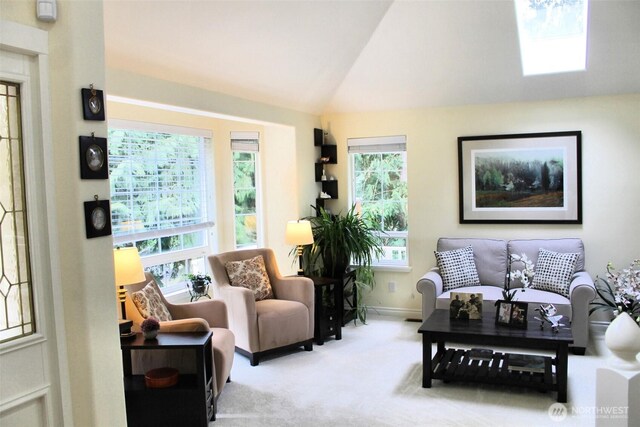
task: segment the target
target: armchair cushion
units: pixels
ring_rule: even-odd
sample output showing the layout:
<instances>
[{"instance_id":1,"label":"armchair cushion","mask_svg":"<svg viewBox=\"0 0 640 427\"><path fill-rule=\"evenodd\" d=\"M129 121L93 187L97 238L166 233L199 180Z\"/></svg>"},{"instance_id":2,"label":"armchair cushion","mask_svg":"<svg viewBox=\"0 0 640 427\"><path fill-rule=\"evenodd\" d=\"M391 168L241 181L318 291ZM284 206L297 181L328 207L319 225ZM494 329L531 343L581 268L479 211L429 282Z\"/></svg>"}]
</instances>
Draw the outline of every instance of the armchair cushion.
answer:
<instances>
[{"instance_id":1,"label":"armchair cushion","mask_svg":"<svg viewBox=\"0 0 640 427\"><path fill-rule=\"evenodd\" d=\"M569 297L569 288L579 254L577 253L559 253L540 248L536 267L532 285L533 289L545 290Z\"/></svg>"},{"instance_id":2,"label":"armchair cushion","mask_svg":"<svg viewBox=\"0 0 640 427\"><path fill-rule=\"evenodd\" d=\"M228 261L225 266L229 279L231 285L243 287L252 290L256 301L273 298L273 292L266 269L263 257L260 255L249 259L237 261Z\"/></svg>"},{"instance_id":3,"label":"armchair cushion","mask_svg":"<svg viewBox=\"0 0 640 427\"><path fill-rule=\"evenodd\" d=\"M150 282L145 287L138 291L131 294L131 298L141 314L145 319L151 316L155 317L160 321L172 321L172 316L164 303L155 286Z\"/></svg>"},{"instance_id":4,"label":"armchair cushion","mask_svg":"<svg viewBox=\"0 0 640 427\"><path fill-rule=\"evenodd\" d=\"M467 246L463 248L453 250L438 252L434 252L443 281L444 291L448 291L457 288L471 286L479 286L480 283L474 259L473 250L471 246Z\"/></svg>"}]
</instances>

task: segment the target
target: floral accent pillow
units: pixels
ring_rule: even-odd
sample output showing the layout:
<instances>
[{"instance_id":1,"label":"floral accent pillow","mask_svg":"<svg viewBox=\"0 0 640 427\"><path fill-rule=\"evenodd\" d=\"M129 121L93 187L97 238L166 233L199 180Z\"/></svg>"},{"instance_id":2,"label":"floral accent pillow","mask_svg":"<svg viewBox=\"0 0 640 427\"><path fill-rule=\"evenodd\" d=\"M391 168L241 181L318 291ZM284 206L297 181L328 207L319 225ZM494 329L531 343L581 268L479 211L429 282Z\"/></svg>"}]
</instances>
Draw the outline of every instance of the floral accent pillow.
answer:
<instances>
[{"instance_id":1,"label":"floral accent pillow","mask_svg":"<svg viewBox=\"0 0 640 427\"><path fill-rule=\"evenodd\" d=\"M443 281L444 292L462 287L473 286L481 286L474 259L473 250L471 246L448 251L438 252L434 252L439 270Z\"/></svg>"},{"instance_id":2,"label":"floral accent pillow","mask_svg":"<svg viewBox=\"0 0 640 427\"><path fill-rule=\"evenodd\" d=\"M252 290L256 301L273 298L273 292L266 269L263 257L259 255L256 257L240 261L230 261L224 264L232 286L237 286L246 288Z\"/></svg>"},{"instance_id":3,"label":"floral accent pillow","mask_svg":"<svg viewBox=\"0 0 640 427\"><path fill-rule=\"evenodd\" d=\"M164 303L155 286L150 281L144 288L131 294L132 300L141 314L145 319L152 316L161 321L168 321L172 320L172 316Z\"/></svg>"},{"instance_id":4,"label":"floral accent pillow","mask_svg":"<svg viewBox=\"0 0 640 427\"><path fill-rule=\"evenodd\" d=\"M569 299L569 289L571 280L574 273L576 264L579 254L577 253L560 253L554 252L541 248L539 251L537 264L531 288L557 293Z\"/></svg>"}]
</instances>

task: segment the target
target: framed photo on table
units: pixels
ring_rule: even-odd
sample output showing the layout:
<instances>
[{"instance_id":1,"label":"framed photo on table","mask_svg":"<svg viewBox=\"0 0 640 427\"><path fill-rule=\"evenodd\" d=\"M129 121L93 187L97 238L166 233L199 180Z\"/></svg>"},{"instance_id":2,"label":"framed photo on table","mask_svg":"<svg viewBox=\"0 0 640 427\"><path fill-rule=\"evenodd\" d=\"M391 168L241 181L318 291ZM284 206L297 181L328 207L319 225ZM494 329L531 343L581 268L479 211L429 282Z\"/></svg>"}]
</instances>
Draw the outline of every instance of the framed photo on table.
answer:
<instances>
[{"instance_id":1,"label":"framed photo on table","mask_svg":"<svg viewBox=\"0 0 640 427\"><path fill-rule=\"evenodd\" d=\"M581 131L495 135L458 137L459 196L459 223L555 223L582 224L581 189Z\"/></svg>"},{"instance_id":2,"label":"framed photo on table","mask_svg":"<svg viewBox=\"0 0 640 427\"><path fill-rule=\"evenodd\" d=\"M501 301L497 301L496 324L517 328L526 328L527 324L527 319L528 303L524 302L510 301Z\"/></svg>"}]
</instances>

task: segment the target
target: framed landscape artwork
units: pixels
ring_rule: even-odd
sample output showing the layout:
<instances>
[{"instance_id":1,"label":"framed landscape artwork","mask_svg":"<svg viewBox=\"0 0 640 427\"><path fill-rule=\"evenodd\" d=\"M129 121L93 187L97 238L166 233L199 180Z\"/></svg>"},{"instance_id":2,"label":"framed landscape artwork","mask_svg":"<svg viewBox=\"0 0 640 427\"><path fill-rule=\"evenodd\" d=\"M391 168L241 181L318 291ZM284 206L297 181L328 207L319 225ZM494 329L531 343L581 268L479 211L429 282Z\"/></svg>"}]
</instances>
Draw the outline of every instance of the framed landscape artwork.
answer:
<instances>
[{"instance_id":1,"label":"framed landscape artwork","mask_svg":"<svg viewBox=\"0 0 640 427\"><path fill-rule=\"evenodd\" d=\"M582 223L581 196L581 131L458 137L459 186L459 207L460 223Z\"/></svg>"}]
</instances>

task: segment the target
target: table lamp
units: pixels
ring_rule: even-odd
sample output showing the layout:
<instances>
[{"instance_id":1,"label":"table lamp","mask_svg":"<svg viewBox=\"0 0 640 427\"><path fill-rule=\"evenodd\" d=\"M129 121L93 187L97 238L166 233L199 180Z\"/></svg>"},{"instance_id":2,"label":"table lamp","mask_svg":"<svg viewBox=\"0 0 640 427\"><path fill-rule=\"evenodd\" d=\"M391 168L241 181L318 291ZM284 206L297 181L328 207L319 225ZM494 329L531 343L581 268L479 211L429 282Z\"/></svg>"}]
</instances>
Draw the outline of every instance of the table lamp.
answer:
<instances>
[{"instance_id":1,"label":"table lamp","mask_svg":"<svg viewBox=\"0 0 640 427\"><path fill-rule=\"evenodd\" d=\"M286 244L297 245L297 254L299 258L299 264L298 275L304 275L303 266L303 246L305 245L312 244L314 240L310 221L304 220L295 220L293 221L288 221L285 236Z\"/></svg>"},{"instance_id":2,"label":"table lamp","mask_svg":"<svg viewBox=\"0 0 640 427\"><path fill-rule=\"evenodd\" d=\"M115 284L118 289L118 298L121 304L121 311L122 319L126 321L126 311L125 307L126 291L123 286L141 282L145 280L145 276L140 256L136 247L124 247L114 249Z\"/></svg>"}]
</instances>

